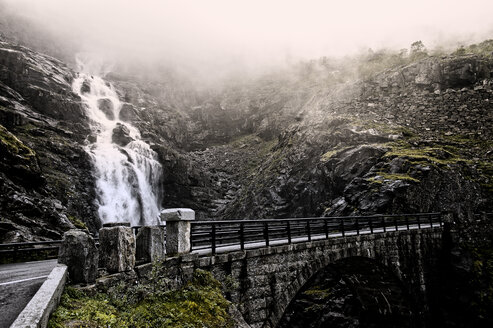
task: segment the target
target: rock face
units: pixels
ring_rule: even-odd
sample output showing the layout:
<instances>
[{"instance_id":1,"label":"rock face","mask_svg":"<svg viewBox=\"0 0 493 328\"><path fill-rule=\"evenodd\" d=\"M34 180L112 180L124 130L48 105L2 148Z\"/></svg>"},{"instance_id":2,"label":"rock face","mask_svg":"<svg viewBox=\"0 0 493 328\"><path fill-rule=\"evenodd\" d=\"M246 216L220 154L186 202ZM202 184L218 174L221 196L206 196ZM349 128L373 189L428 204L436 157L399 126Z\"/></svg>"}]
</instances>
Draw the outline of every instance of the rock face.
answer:
<instances>
[{"instance_id":1,"label":"rock face","mask_svg":"<svg viewBox=\"0 0 493 328\"><path fill-rule=\"evenodd\" d=\"M89 157L81 145L89 132L84 110L78 98L71 90L71 82L75 73L58 60L35 52L25 47L14 45L0 37L0 152L2 157L0 167L0 241L4 243L8 242L53 239L61 239L64 231L85 225L95 232L99 224L96 215L94 185Z\"/></svg>"},{"instance_id":2,"label":"rock face","mask_svg":"<svg viewBox=\"0 0 493 328\"><path fill-rule=\"evenodd\" d=\"M111 120L115 120L113 104L110 99L104 98L98 100L98 108L106 115L107 119Z\"/></svg>"},{"instance_id":3,"label":"rock face","mask_svg":"<svg viewBox=\"0 0 493 328\"><path fill-rule=\"evenodd\" d=\"M72 283L84 283L86 284L95 282L98 274L98 261L99 257L97 248L93 238L87 232L82 230L70 230L64 233L62 244L59 251L58 262L68 266L69 276Z\"/></svg>"},{"instance_id":4,"label":"rock face","mask_svg":"<svg viewBox=\"0 0 493 328\"><path fill-rule=\"evenodd\" d=\"M135 258L136 246L135 239L131 227L119 226L112 227L105 227L99 230L100 250L100 266L111 273L122 272L133 270L135 263Z\"/></svg>"},{"instance_id":5,"label":"rock face","mask_svg":"<svg viewBox=\"0 0 493 328\"><path fill-rule=\"evenodd\" d=\"M133 105L132 105L128 103L123 103L119 115L119 119L125 122L132 122L138 119L137 113Z\"/></svg>"}]
</instances>

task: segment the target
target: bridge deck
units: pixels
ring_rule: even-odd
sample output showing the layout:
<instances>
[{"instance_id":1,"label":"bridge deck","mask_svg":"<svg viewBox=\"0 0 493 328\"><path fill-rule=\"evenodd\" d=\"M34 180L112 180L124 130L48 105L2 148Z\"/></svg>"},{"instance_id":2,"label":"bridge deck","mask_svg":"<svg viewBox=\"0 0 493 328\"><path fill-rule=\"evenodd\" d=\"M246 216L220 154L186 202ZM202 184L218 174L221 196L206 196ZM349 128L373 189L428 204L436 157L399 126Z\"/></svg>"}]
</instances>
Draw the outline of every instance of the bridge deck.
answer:
<instances>
[{"instance_id":1,"label":"bridge deck","mask_svg":"<svg viewBox=\"0 0 493 328\"><path fill-rule=\"evenodd\" d=\"M385 232L414 230L419 229L428 229L432 227L441 227L441 223L426 224L422 223L419 228L417 224L408 225L402 225L397 227L386 227ZM224 253L242 250L240 244L231 245L216 246L215 253ZM253 249L267 246L265 241L257 242L245 243L244 248L247 249ZM268 242L270 246L276 246L290 243L287 238L281 238L279 239L272 239ZM212 247L197 249L191 252L192 254L207 255L212 255ZM291 243L308 242L308 236L307 236L292 238ZM311 236L311 240L321 240L326 239L326 234L317 234ZM370 228L368 228L358 230L360 235L371 234ZM343 237L342 233L338 232L336 233L330 233L329 238ZM353 236L359 233L355 230L350 231L346 231L344 235L347 236ZM375 228L372 233L383 233L385 229L381 228Z\"/></svg>"}]
</instances>

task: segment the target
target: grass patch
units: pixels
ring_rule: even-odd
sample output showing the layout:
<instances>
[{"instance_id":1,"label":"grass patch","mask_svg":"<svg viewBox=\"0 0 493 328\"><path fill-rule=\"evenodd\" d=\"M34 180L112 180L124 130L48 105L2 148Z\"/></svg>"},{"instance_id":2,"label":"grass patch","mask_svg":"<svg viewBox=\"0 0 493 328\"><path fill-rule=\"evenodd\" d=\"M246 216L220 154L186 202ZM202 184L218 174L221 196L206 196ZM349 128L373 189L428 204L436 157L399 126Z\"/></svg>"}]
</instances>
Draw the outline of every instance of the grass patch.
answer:
<instances>
[{"instance_id":1,"label":"grass patch","mask_svg":"<svg viewBox=\"0 0 493 328\"><path fill-rule=\"evenodd\" d=\"M0 124L0 149L4 148L8 152L19 156L26 160L30 160L31 158L35 157L35 152L30 148L24 145L16 136L11 133L4 127Z\"/></svg>"},{"instance_id":2,"label":"grass patch","mask_svg":"<svg viewBox=\"0 0 493 328\"><path fill-rule=\"evenodd\" d=\"M320 159L321 162L326 162L332 158L335 155L341 152L350 148L351 148L351 146L347 146L347 147L336 148L336 149L329 151L323 154Z\"/></svg>"},{"instance_id":3,"label":"grass patch","mask_svg":"<svg viewBox=\"0 0 493 328\"><path fill-rule=\"evenodd\" d=\"M83 229L87 230L88 229L86 224L82 221L76 217L75 217L71 215L67 215L67 217L72 224L77 228L79 229Z\"/></svg>"},{"instance_id":4,"label":"grass patch","mask_svg":"<svg viewBox=\"0 0 493 328\"><path fill-rule=\"evenodd\" d=\"M448 165L462 162L466 163L470 161L465 159L456 153L456 148L452 146L426 146L420 147L414 146L404 140L400 140L396 142L389 143L387 145L392 149L383 156L386 157L402 157L410 159L416 162L423 162L423 161L439 165Z\"/></svg>"},{"instance_id":5,"label":"grass patch","mask_svg":"<svg viewBox=\"0 0 493 328\"><path fill-rule=\"evenodd\" d=\"M381 184L385 181L396 181L398 180L411 182L418 183L421 181L415 178L414 178L407 174L403 174L395 173L392 174L383 172L377 172L378 176L372 177L366 180L369 181L373 183L377 183Z\"/></svg>"},{"instance_id":6,"label":"grass patch","mask_svg":"<svg viewBox=\"0 0 493 328\"><path fill-rule=\"evenodd\" d=\"M227 310L230 304L222 295L219 282L213 278L211 273L203 270L195 270L193 279L182 288L178 290L165 291L161 290L155 290L140 298L127 298L125 302L116 295L109 293L100 293L90 296L81 291L71 287L67 287L62 296L60 305L51 317L48 327L52 328L73 327L116 327L120 328L141 327L177 327L190 328L194 327L211 328L228 328L234 326L233 321L228 314ZM133 287L126 289L126 296L134 292Z\"/></svg>"}]
</instances>

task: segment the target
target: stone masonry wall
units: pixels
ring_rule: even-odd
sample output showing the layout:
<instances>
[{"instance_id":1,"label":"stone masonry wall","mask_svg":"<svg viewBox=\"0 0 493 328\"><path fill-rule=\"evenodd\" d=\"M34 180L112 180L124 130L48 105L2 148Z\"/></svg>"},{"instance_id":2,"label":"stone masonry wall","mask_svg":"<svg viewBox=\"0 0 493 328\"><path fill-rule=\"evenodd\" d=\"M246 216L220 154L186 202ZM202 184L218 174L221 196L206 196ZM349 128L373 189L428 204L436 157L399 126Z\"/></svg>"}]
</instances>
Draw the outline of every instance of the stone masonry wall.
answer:
<instances>
[{"instance_id":1,"label":"stone masonry wall","mask_svg":"<svg viewBox=\"0 0 493 328\"><path fill-rule=\"evenodd\" d=\"M409 287L409 291L425 304L425 294L428 272L437 259L441 248L442 228L415 230L356 236L256 249L204 257L198 257L195 253L167 259L164 263L163 273L172 282L179 284L191 278L194 270L198 268L211 271L215 277L228 287L227 295L238 308L251 327L276 327L286 308L302 286L319 270L340 259L357 256L371 258L388 267ZM151 271L151 263L135 268L139 277L144 277Z\"/></svg>"}]
</instances>

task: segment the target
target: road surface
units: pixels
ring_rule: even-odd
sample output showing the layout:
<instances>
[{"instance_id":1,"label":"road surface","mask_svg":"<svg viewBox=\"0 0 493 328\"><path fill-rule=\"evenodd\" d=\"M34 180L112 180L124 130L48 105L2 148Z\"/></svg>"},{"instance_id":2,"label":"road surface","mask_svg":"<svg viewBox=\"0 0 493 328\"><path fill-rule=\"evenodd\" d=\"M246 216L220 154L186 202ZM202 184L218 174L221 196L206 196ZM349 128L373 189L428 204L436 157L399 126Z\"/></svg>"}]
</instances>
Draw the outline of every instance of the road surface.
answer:
<instances>
[{"instance_id":1,"label":"road surface","mask_svg":"<svg viewBox=\"0 0 493 328\"><path fill-rule=\"evenodd\" d=\"M57 265L57 260L51 260L0 265L0 328L8 328L17 317L34 295L45 280L51 271Z\"/></svg>"}]
</instances>

